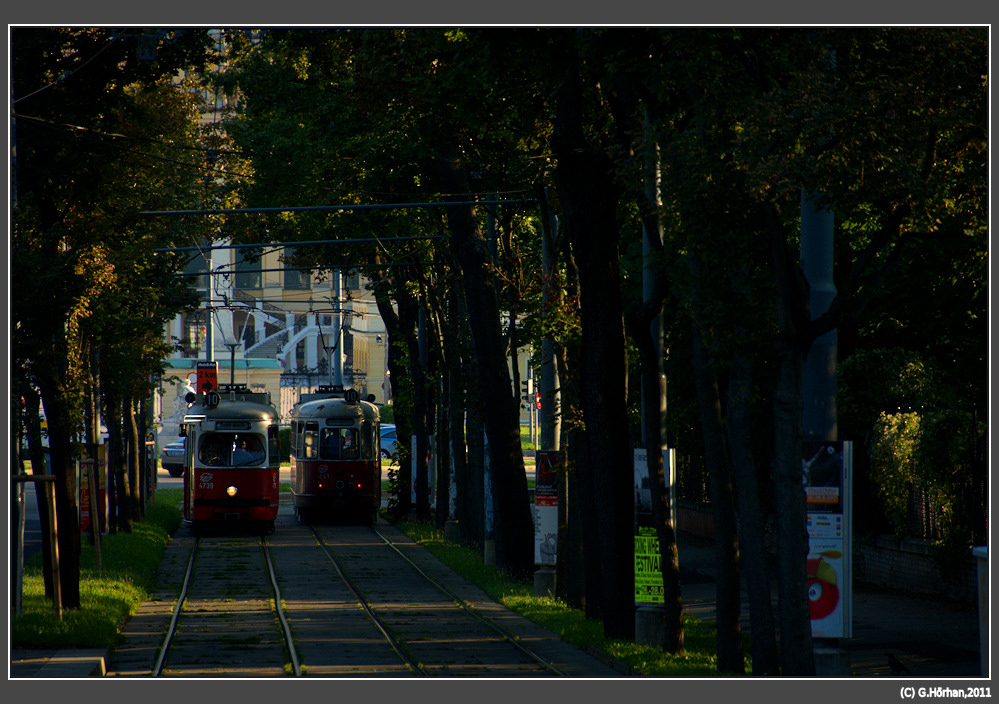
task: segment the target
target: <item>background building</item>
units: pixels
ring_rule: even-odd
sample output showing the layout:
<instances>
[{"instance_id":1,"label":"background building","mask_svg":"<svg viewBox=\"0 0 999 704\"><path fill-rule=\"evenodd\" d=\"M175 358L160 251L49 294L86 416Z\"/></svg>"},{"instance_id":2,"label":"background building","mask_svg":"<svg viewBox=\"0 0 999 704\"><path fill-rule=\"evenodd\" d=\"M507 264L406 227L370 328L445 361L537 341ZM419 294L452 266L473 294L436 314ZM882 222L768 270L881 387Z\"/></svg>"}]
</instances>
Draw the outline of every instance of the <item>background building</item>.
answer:
<instances>
[{"instance_id":1,"label":"background building","mask_svg":"<svg viewBox=\"0 0 999 704\"><path fill-rule=\"evenodd\" d=\"M162 443L171 441L187 407L183 398L196 378L197 362L214 359L217 363L219 383L245 384L251 391L270 391L272 402L286 421L301 394L316 390L317 385L334 383L359 390L363 398L372 395L378 405L391 402L386 373L387 335L373 296L366 288L366 280L355 272L322 272L322 276L286 267L284 259L293 253L286 247L251 257L241 248L211 250L211 261L203 255L195 255L186 270L205 300L205 307L192 313L179 315L167 325L164 335L179 347L166 361L167 367L157 419Z\"/></svg>"}]
</instances>

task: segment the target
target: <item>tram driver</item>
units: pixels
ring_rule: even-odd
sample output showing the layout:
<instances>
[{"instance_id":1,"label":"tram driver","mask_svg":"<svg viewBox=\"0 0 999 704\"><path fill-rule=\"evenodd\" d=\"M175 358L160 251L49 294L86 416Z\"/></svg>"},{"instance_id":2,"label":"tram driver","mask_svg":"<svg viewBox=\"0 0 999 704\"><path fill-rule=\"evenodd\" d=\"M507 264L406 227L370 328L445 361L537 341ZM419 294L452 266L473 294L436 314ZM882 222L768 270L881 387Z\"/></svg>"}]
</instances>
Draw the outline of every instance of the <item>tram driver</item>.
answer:
<instances>
[{"instance_id":1,"label":"tram driver","mask_svg":"<svg viewBox=\"0 0 999 704\"><path fill-rule=\"evenodd\" d=\"M261 442L256 436L250 435L248 436L244 435L235 437L231 463L235 466L252 465L261 463L265 455Z\"/></svg>"}]
</instances>

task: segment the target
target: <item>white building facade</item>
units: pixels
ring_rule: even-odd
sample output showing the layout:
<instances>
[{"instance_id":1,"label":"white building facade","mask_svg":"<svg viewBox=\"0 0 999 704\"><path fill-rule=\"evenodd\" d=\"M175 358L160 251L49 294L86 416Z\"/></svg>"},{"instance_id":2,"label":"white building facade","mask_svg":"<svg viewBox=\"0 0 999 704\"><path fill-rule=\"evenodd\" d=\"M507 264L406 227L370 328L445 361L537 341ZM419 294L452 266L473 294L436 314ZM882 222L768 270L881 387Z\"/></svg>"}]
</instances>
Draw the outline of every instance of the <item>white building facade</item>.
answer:
<instances>
[{"instance_id":1,"label":"white building facade","mask_svg":"<svg viewBox=\"0 0 999 704\"><path fill-rule=\"evenodd\" d=\"M284 261L291 248L265 247L252 255L245 248L225 246L194 255L186 271L205 302L203 309L178 316L167 325L163 335L179 347L166 361L168 368L162 392L161 432L167 442L187 405L180 401L196 378L197 363L212 360L218 364L218 383L244 384L250 391L270 391L272 402L286 420L301 394L314 391L319 384L339 384L359 391L363 399L373 395L375 404L391 403L386 364L388 337L372 293L366 289L367 281L353 271L313 272L294 269Z\"/></svg>"}]
</instances>

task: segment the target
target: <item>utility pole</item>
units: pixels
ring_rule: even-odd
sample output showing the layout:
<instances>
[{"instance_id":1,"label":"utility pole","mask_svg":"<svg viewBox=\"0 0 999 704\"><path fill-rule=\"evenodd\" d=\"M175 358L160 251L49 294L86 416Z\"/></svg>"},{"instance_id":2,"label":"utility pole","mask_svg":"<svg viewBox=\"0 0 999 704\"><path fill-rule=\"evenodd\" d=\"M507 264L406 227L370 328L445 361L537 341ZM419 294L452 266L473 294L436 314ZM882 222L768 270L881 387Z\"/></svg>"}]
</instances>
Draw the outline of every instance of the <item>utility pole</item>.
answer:
<instances>
[{"instance_id":1,"label":"utility pole","mask_svg":"<svg viewBox=\"0 0 999 704\"><path fill-rule=\"evenodd\" d=\"M547 596L556 594L559 500L559 481L560 455L560 398L557 365L553 340L547 337L542 340L542 355L538 389L538 441L535 447L535 560L534 587L536 596ZM542 244L542 314L546 315L552 304L552 284L554 273L554 233L557 228L557 220L549 209L547 189L539 191ZM532 414L535 410L535 399L529 399ZM561 498L562 506L566 506L566 498Z\"/></svg>"},{"instance_id":2,"label":"utility pole","mask_svg":"<svg viewBox=\"0 0 999 704\"><path fill-rule=\"evenodd\" d=\"M834 329L813 341L806 359L803 380L803 402L802 430L804 439L836 441L837 436L836 375L838 332ZM800 257L803 270L809 283L811 318L816 319L827 311L837 292L833 279L833 243L834 215L822 207L820 197L814 194L801 193L801 232Z\"/></svg>"},{"instance_id":3,"label":"utility pole","mask_svg":"<svg viewBox=\"0 0 999 704\"><path fill-rule=\"evenodd\" d=\"M207 288L206 293L207 298L206 309L206 361L210 362L215 361L214 352L214 334L213 311L213 292L214 282L212 250L208 249L206 255L206 264L208 274L206 284Z\"/></svg>"},{"instance_id":4,"label":"utility pole","mask_svg":"<svg viewBox=\"0 0 999 704\"><path fill-rule=\"evenodd\" d=\"M334 385L342 387L343 383L343 328L344 318L341 307L342 295L342 273L340 269L335 269L332 276L334 284L334 303L333 310L334 326L337 336L333 349L333 356L332 363L334 379Z\"/></svg>"},{"instance_id":5,"label":"utility pole","mask_svg":"<svg viewBox=\"0 0 999 704\"><path fill-rule=\"evenodd\" d=\"M540 374L540 392L541 403L539 411L539 449L558 451L560 447L560 399L558 371L553 341L547 336L542 342L542 354ZM557 219L549 210L546 190L539 199L541 204L542 258L542 275L543 279L542 298L542 310L545 314L552 305L550 287L554 271L554 233L557 229Z\"/></svg>"},{"instance_id":6,"label":"utility pole","mask_svg":"<svg viewBox=\"0 0 999 704\"><path fill-rule=\"evenodd\" d=\"M659 482L658 474L654 469L667 446L666 417L666 384L663 359L663 333L662 316L660 315L649 322L649 333L655 357L656 392L647 394L643 383L641 396L642 422L642 448L649 448L645 458L646 474L650 492L653 482ZM657 580L662 582L663 603L648 601L648 597L636 597L635 627L636 642L662 648L666 641L667 611L665 603L665 558L662 558ZM646 111L644 129L646 142L644 176L646 197L650 205L657 209L661 206L659 152L649 116ZM643 225L643 303L654 297L657 274L655 269L658 262L652 246L653 241L662 242L661 227L651 228ZM655 525L654 513L639 510L636 498L635 515L635 535L657 536L653 544L661 555L663 547L658 539L659 527ZM675 497L672 493L673 482L668 457L663 458L664 463L665 491L669 493L670 514L666 518L674 532L676 527L672 517L675 512ZM648 447L652 439L646 431L646 421L651 416L655 417L658 427L659 445L653 449Z\"/></svg>"}]
</instances>

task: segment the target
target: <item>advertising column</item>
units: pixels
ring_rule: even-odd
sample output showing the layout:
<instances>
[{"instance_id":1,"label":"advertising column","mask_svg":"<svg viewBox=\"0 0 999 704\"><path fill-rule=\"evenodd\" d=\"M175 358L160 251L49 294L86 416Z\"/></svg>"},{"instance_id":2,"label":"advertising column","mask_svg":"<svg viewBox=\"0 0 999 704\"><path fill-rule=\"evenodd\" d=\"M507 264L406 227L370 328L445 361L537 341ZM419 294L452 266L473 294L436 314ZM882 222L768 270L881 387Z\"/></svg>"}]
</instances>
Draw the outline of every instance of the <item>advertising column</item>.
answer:
<instances>
[{"instance_id":1,"label":"advertising column","mask_svg":"<svg viewBox=\"0 0 999 704\"><path fill-rule=\"evenodd\" d=\"M535 545L535 565L555 567L557 554L558 520L558 479L557 475L558 451L538 451L536 455L534 509Z\"/></svg>"},{"instance_id":2,"label":"advertising column","mask_svg":"<svg viewBox=\"0 0 999 704\"><path fill-rule=\"evenodd\" d=\"M807 560L808 581L812 634L814 638L852 638L852 552L851 543L852 505L852 443L848 441L803 442L802 468L806 499L806 513L809 542L809 552Z\"/></svg>"}]
</instances>

